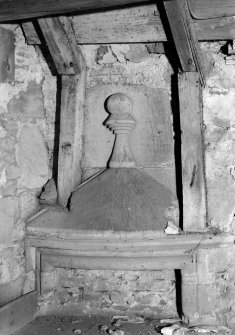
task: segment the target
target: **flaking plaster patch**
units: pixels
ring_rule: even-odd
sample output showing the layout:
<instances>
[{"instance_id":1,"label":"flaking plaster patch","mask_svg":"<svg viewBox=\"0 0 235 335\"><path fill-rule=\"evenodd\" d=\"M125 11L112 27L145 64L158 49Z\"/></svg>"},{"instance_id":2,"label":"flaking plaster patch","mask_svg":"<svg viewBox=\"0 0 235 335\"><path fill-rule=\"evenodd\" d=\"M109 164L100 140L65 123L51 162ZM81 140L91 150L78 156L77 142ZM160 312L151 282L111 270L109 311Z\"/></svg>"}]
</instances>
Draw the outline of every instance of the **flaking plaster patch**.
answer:
<instances>
[{"instance_id":1,"label":"flaking plaster patch","mask_svg":"<svg viewBox=\"0 0 235 335\"><path fill-rule=\"evenodd\" d=\"M82 51L88 67L88 86L89 88L97 85L98 81L103 84L109 83L128 84L133 84L144 85L151 88L161 88L166 89L169 95L171 94L171 82L170 77L173 72L168 60L165 55L154 54L150 54L140 62L136 63L128 60L126 56L130 50L130 45L126 44L120 45L113 44L109 46L117 59L113 64L97 64L96 59L99 46L90 45L82 46Z\"/></svg>"},{"instance_id":2,"label":"flaking plaster patch","mask_svg":"<svg viewBox=\"0 0 235 335\"><path fill-rule=\"evenodd\" d=\"M5 137L7 133L6 129L1 126L0 127L0 138L4 138Z\"/></svg>"},{"instance_id":3,"label":"flaking plaster patch","mask_svg":"<svg viewBox=\"0 0 235 335\"><path fill-rule=\"evenodd\" d=\"M0 186L5 186L5 185L7 181L6 172L6 168L4 168L1 173L0 176Z\"/></svg>"}]
</instances>

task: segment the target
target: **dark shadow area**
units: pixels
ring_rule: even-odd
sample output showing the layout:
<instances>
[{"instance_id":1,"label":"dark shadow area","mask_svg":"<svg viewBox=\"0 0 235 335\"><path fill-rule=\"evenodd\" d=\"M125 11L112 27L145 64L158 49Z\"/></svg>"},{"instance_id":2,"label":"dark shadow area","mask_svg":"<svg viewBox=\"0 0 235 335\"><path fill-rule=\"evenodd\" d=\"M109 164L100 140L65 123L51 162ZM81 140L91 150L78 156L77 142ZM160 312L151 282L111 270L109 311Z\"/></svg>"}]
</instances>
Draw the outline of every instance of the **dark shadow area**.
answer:
<instances>
[{"instance_id":1,"label":"dark shadow area","mask_svg":"<svg viewBox=\"0 0 235 335\"><path fill-rule=\"evenodd\" d=\"M181 70L180 60L179 59L176 48L175 46L173 37L171 31L167 16L166 14L164 5L162 1L157 1L156 4L159 14L161 20L166 36L168 42L166 43L170 46L169 61L174 70L177 69L177 72L179 68ZM167 52L166 48L165 51ZM166 56L168 57L167 53Z\"/></svg>"},{"instance_id":2,"label":"dark shadow area","mask_svg":"<svg viewBox=\"0 0 235 335\"><path fill-rule=\"evenodd\" d=\"M228 54L229 45L232 46L232 41L228 41L220 48L220 52L225 55L229 55Z\"/></svg>"},{"instance_id":3,"label":"dark shadow area","mask_svg":"<svg viewBox=\"0 0 235 335\"><path fill-rule=\"evenodd\" d=\"M57 76L57 83L56 102L55 122L54 147L53 156L52 176L54 179L57 187L58 171L58 165L59 147L60 127L60 123L61 103L61 97L62 85L62 81L61 76Z\"/></svg>"},{"instance_id":4,"label":"dark shadow area","mask_svg":"<svg viewBox=\"0 0 235 335\"><path fill-rule=\"evenodd\" d=\"M47 44L40 28L39 24L37 20L34 20L32 21L35 29L41 42L41 44L37 47L39 47L46 62L53 76L57 76L58 74L57 70L50 52L47 46Z\"/></svg>"},{"instance_id":5,"label":"dark shadow area","mask_svg":"<svg viewBox=\"0 0 235 335\"><path fill-rule=\"evenodd\" d=\"M176 306L177 312L180 318L184 317L183 316L182 301L182 281L181 270L179 269L175 269L175 278L176 296Z\"/></svg>"},{"instance_id":6,"label":"dark shadow area","mask_svg":"<svg viewBox=\"0 0 235 335\"><path fill-rule=\"evenodd\" d=\"M109 111L108 112L107 103L110 96L108 96L105 101L104 104L104 108L107 114L108 114L107 118L103 121L103 125L107 128L113 133L113 131L112 131L107 127L106 123L110 116L111 115ZM115 146L116 137L115 137L111 153L106 165L106 168L109 168L110 161L112 157L114 148Z\"/></svg>"},{"instance_id":7,"label":"dark shadow area","mask_svg":"<svg viewBox=\"0 0 235 335\"><path fill-rule=\"evenodd\" d=\"M164 46L165 51L165 55L168 59L171 65L174 72L171 78L171 104L173 119L174 142L175 164L176 186L176 191L179 204L179 226L183 231L183 200L182 177L181 149L181 135L180 114L179 103L178 80L178 75L180 68L180 63L177 52L175 47L173 38L163 3L161 1L156 4L161 18L168 42Z\"/></svg>"},{"instance_id":8,"label":"dark shadow area","mask_svg":"<svg viewBox=\"0 0 235 335\"><path fill-rule=\"evenodd\" d=\"M175 164L176 186L176 191L179 204L179 226L183 231L183 194L182 177L182 173L181 150L181 133L180 116L179 103L178 80L178 75L176 72L171 78L172 97L171 104L173 116L173 120L174 142Z\"/></svg>"}]
</instances>

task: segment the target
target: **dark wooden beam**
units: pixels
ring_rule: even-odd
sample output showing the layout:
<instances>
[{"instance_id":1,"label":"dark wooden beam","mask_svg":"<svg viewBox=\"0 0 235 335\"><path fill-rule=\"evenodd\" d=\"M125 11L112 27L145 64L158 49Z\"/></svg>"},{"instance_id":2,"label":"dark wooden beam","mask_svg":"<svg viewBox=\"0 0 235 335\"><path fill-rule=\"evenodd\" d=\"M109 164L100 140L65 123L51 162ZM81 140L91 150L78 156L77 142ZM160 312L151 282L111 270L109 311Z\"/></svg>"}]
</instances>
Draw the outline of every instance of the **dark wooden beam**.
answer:
<instances>
[{"instance_id":1,"label":"dark wooden beam","mask_svg":"<svg viewBox=\"0 0 235 335\"><path fill-rule=\"evenodd\" d=\"M47 16L69 13L91 10L95 11L104 8L110 8L112 7L128 5L140 3L149 2L149 0L83 0L46 0L42 1L36 0L0 0L0 22L33 18Z\"/></svg>"},{"instance_id":2,"label":"dark wooden beam","mask_svg":"<svg viewBox=\"0 0 235 335\"><path fill-rule=\"evenodd\" d=\"M192 16L196 19L201 19L216 18L220 17L220 18L228 16L235 16L235 1L233 0L188 0L189 5Z\"/></svg>"},{"instance_id":3,"label":"dark wooden beam","mask_svg":"<svg viewBox=\"0 0 235 335\"><path fill-rule=\"evenodd\" d=\"M39 17L78 12L89 10L95 11L104 8L112 8L112 7L136 4L141 3L147 3L151 0L73 0L60 1L56 0L46 0L42 1L34 0L0 0L0 22L34 18ZM192 16L197 19L213 18L218 17L231 16L235 16L235 4L234 0L188 0Z\"/></svg>"},{"instance_id":4,"label":"dark wooden beam","mask_svg":"<svg viewBox=\"0 0 235 335\"><path fill-rule=\"evenodd\" d=\"M27 42L27 44L38 45L42 44L41 43L41 41L39 37L32 21L22 22L21 27L22 29Z\"/></svg>"},{"instance_id":5,"label":"dark wooden beam","mask_svg":"<svg viewBox=\"0 0 235 335\"><path fill-rule=\"evenodd\" d=\"M82 58L80 51L77 47L75 36L69 36L66 30L59 17L54 17L52 18L42 18L38 19L38 22L47 45L51 55L54 61L55 66L59 74L65 74L67 75L80 73L83 66L83 62ZM70 19L64 18L66 22Z\"/></svg>"},{"instance_id":6,"label":"dark wooden beam","mask_svg":"<svg viewBox=\"0 0 235 335\"><path fill-rule=\"evenodd\" d=\"M183 71L188 72L193 72L198 71L200 80L202 85L204 86L204 72L205 74L204 65L204 61L202 52L201 52L199 44L195 26L189 11L187 0L163 0L164 5L174 41L181 65Z\"/></svg>"},{"instance_id":7,"label":"dark wooden beam","mask_svg":"<svg viewBox=\"0 0 235 335\"><path fill-rule=\"evenodd\" d=\"M196 71L196 67L188 34L187 28L185 24L183 14L181 9L182 9L177 0L166 0L163 1L166 13L174 41L180 62L182 70L188 72Z\"/></svg>"},{"instance_id":8,"label":"dark wooden beam","mask_svg":"<svg viewBox=\"0 0 235 335\"><path fill-rule=\"evenodd\" d=\"M15 76L15 52L14 37L14 33L6 29L0 27L0 83L10 82L14 82Z\"/></svg>"}]
</instances>

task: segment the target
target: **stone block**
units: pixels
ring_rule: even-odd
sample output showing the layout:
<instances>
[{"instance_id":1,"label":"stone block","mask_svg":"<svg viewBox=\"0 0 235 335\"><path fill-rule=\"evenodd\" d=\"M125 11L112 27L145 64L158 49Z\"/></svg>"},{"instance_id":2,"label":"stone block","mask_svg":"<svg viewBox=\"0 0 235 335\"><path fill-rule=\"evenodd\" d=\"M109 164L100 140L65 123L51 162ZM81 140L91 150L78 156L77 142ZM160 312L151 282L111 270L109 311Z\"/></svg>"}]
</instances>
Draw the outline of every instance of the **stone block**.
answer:
<instances>
[{"instance_id":1,"label":"stone block","mask_svg":"<svg viewBox=\"0 0 235 335\"><path fill-rule=\"evenodd\" d=\"M45 112L43 102L43 97L42 88L41 84L36 83L36 81L31 81L29 82L28 83L28 88L26 91L22 91L17 95L19 96L15 96L9 101L8 106L8 111L11 116L18 119L29 118L44 118L45 116Z\"/></svg>"},{"instance_id":2,"label":"stone block","mask_svg":"<svg viewBox=\"0 0 235 335\"><path fill-rule=\"evenodd\" d=\"M137 303L143 305L159 305L159 296L154 294L155 293L151 293L144 291L146 292L135 292L134 296Z\"/></svg>"},{"instance_id":3,"label":"stone block","mask_svg":"<svg viewBox=\"0 0 235 335\"><path fill-rule=\"evenodd\" d=\"M7 283L1 284L0 287L0 293L1 291L0 298L0 307L10 302L19 297L23 294L24 276L22 276L20 277Z\"/></svg>"},{"instance_id":4,"label":"stone block","mask_svg":"<svg viewBox=\"0 0 235 335\"><path fill-rule=\"evenodd\" d=\"M41 284L42 290L45 294L46 291L49 291L56 287L56 278L55 271L50 271L52 272L42 272L41 275Z\"/></svg>"},{"instance_id":5,"label":"stone block","mask_svg":"<svg viewBox=\"0 0 235 335\"><path fill-rule=\"evenodd\" d=\"M17 180L9 180L9 182L8 180L4 186L4 196L7 197L14 197L12 196L16 195L17 187Z\"/></svg>"},{"instance_id":6,"label":"stone block","mask_svg":"<svg viewBox=\"0 0 235 335\"><path fill-rule=\"evenodd\" d=\"M19 178L20 174L20 172L19 168L15 165L11 164L12 165L7 166L6 170L6 174L7 180L13 180Z\"/></svg>"},{"instance_id":7,"label":"stone block","mask_svg":"<svg viewBox=\"0 0 235 335\"><path fill-rule=\"evenodd\" d=\"M11 241L14 242L14 243L23 239L25 235L25 222L22 220L18 220L15 224L13 229Z\"/></svg>"},{"instance_id":8,"label":"stone block","mask_svg":"<svg viewBox=\"0 0 235 335\"><path fill-rule=\"evenodd\" d=\"M18 161L20 170L19 187L24 188L30 189L41 188L45 184L48 179L49 173L48 153L45 141L41 132L38 126L24 126L21 132L19 140L18 149Z\"/></svg>"},{"instance_id":9,"label":"stone block","mask_svg":"<svg viewBox=\"0 0 235 335\"><path fill-rule=\"evenodd\" d=\"M25 191L19 194L21 219L26 220L38 211L39 207L38 198L37 200L36 192L32 191Z\"/></svg>"},{"instance_id":10,"label":"stone block","mask_svg":"<svg viewBox=\"0 0 235 335\"><path fill-rule=\"evenodd\" d=\"M209 284L214 282L216 277L216 273L222 273L227 270L230 266L231 263L234 256L233 255L234 253L233 248L229 247L223 247L225 248L209 249L205 249L198 252L197 267L197 279L199 283L204 284Z\"/></svg>"},{"instance_id":11,"label":"stone block","mask_svg":"<svg viewBox=\"0 0 235 335\"><path fill-rule=\"evenodd\" d=\"M15 223L17 218L18 213L17 208L17 200L13 198L9 197L5 198L1 198L0 201L0 243L6 243L10 242L13 229Z\"/></svg>"},{"instance_id":12,"label":"stone block","mask_svg":"<svg viewBox=\"0 0 235 335\"><path fill-rule=\"evenodd\" d=\"M198 311L200 315L213 315L215 311L216 306L217 294L216 290L214 285L210 284L200 284L202 285L198 285Z\"/></svg>"}]
</instances>

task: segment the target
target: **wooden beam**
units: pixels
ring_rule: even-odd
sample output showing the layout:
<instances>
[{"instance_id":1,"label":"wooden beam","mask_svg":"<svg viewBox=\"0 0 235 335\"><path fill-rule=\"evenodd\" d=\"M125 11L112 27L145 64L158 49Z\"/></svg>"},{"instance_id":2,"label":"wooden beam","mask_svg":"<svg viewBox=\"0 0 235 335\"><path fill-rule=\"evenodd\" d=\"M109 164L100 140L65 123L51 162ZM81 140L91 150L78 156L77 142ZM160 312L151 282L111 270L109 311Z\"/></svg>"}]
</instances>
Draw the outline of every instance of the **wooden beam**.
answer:
<instances>
[{"instance_id":1,"label":"wooden beam","mask_svg":"<svg viewBox=\"0 0 235 335\"><path fill-rule=\"evenodd\" d=\"M170 27L180 62L182 70L190 72L192 71L196 71L196 66L194 60L189 38L188 39L188 34L184 23L184 19L182 15L181 8L177 0L167 0L163 2Z\"/></svg>"},{"instance_id":2,"label":"wooden beam","mask_svg":"<svg viewBox=\"0 0 235 335\"><path fill-rule=\"evenodd\" d=\"M235 1L233 0L188 0L189 5L191 14L195 19L220 18L228 16L235 16Z\"/></svg>"},{"instance_id":3,"label":"wooden beam","mask_svg":"<svg viewBox=\"0 0 235 335\"><path fill-rule=\"evenodd\" d=\"M205 230L207 217L206 206L205 180L204 171L203 147L202 142L202 119L201 96L201 91L198 73L194 72L187 72L183 73L180 73L178 78L179 82L179 96L180 118L182 137L181 135L182 149L182 169L183 191L183 227L184 231L194 232Z\"/></svg>"},{"instance_id":4,"label":"wooden beam","mask_svg":"<svg viewBox=\"0 0 235 335\"><path fill-rule=\"evenodd\" d=\"M30 322L36 317L37 307L37 291L33 291L15 300L0 308L0 334L9 335L16 332Z\"/></svg>"},{"instance_id":5,"label":"wooden beam","mask_svg":"<svg viewBox=\"0 0 235 335\"><path fill-rule=\"evenodd\" d=\"M140 3L149 2L150 0L88 0L68 0L64 1L52 0L46 0L42 1L34 0L0 0L0 22L4 22L8 21L26 19L42 17L54 15L92 10L94 11L105 8L110 8L118 6L130 5Z\"/></svg>"},{"instance_id":6,"label":"wooden beam","mask_svg":"<svg viewBox=\"0 0 235 335\"><path fill-rule=\"evenodd\" d=\"M70 17L78 44L110 44L114 42L121 43L161 42L167 42L166 35L157 8L155 4L148 4L146 5L133 7L88 14L74 16ZM234 38L235 24L235 17L221 18L203 20L193 20L196 29L196 33L200 41L205 40L225 40ZM32 22L24 22L22 26L28 44L40 44L41 42L39 38Z\"/></svg>"},{"instance_id":7,"label":"wooden beam","mask_svg":"<svg viewBox=\"0 0 235 335\"><path fill-rule=\"evenodd\" d=\"M14 33L6 29L0 27L0 83L13 82L14 82L15 76L15 54L14 37Z\"/></svg>"},{"instance_id":8,"label":"wooden beam","mask_svg":"<svg viewBox=\"0 0 235 335\"><path fill-rule=\"evenodd\" d=\"M221 40L225 40L234 39L235 23L235 17L228 17L224 18L219 18L204 20L194 20L195 25L199 41Z\"/></svg>"},{"instance_id":9,"label":"wooden beam","mask_svg":"<svg viewBox=\"0 0 235 335\"><path fill-rule=\"evenodd\" d=\"M60 205L65 208L67 205L71 193L81 181L81 167L82 145L82 130L85 98L86 78L86 69L84 68L80 75L70 76L63 75L62 78L61 103L60 130L59 150L58 173L57 189L58 193L58 200Z\"/></svg>"},{"instance_id":10,"label":"wooden beam","mask_svg":"<svg viewBox=\"0 0 235 335\"><path fill-rule=\"evenodd\" d=\"M71 19L78 44L110 44L114 42L119 43L158 42L166 42L167 38L162 23L159 12L155 4L146 4L146 5L120 9L88 14L72 16ZM234 16L229 18L222 18L203 20L193 20L195 27L197 36L199 41L208 40L219 40L234 39L235 24L235 20Z\"/></svg>"},{"instance_id":11,"label":"wooden beam","mask_svg":"<svg viewBox=\"0 0 235 335\"><path fill-rule=\"evenodd\" d=\"M71 193L81 180L82 130L85 98L86 78L86 66L85 61L76 41L70 21L67 17L60 18L56 18L43 18L38 20L41 29L58 72L61 76L59 80L58 89L61 89L60 114L60 123L59 142L57 188L59 205L66 207Z\"/></svg>"},{"instance_id":12,"label":"wooden beam","mask_svg":"<svg viewBox=\"0 0 235 335\"><path fill-rule=\"evenodd\" d=\"M204 65L204 61L202 52L201 52L199 44L195 26L188 9L187 0L165 0L164 4L174 41L180 61L181 65L183 71L189 72L193 72L198 71L200 80L202 85L204 86L204 72L205 74Z\"/></svg>"},{"instance_id":13,"label":"wooden beam","mask_svg":"<svg viewBox=\"0 0 235 335\"><path fill-rule=\"evenodd\" d=\"M35 18L47 16L78 12L90 10L96 11L101 9L127 5L134 5L140 3L147 3L151 0L99 0L101 1L93 0L69 0L65 1L51 0L40 1L34 0L0 0L0 22L12 21L17 20ZM216 17L235 16L235 4L234 0L188 0L192 16L197 19L214 18Z\"/></svg>"},{"instance_id":14,"label":"wooden beam","mask_svg":"<svg viewBox=\"0 0 235 335\"><path fill-rule=\"evenodd\" d=\"M27 44L38 45L42 44L41 43L41 41L39 37L32 21L26 21L28 22L23 22L21 25L22 30L23 30L24 35L26 39Z\"/></svg>"},{"instance_id":15,"label":"wooden beam","mask_svg":"<svg viewBox=\"0 0 235 335\"><path fill-rule=\"evenodd\" d=\"M51 55L54 61L58 74L77 74L81 72L82 68L82 63L80 50L77 48L76 41L74 36L70 36L61 21L59 17L53 18L45 18L37 19ZM69 26L70 22L66 24ZM63 19L66 21L66 18Z\"/></svg>"}]
</instances>

